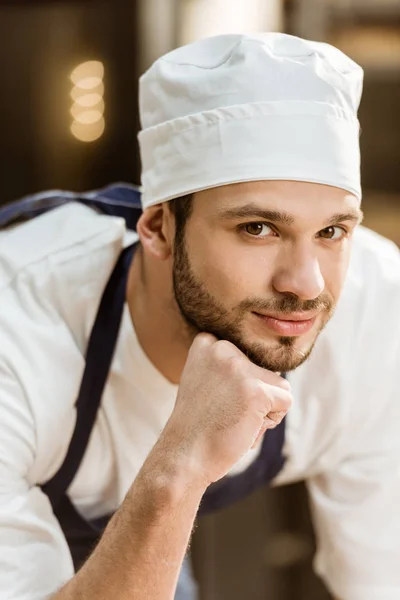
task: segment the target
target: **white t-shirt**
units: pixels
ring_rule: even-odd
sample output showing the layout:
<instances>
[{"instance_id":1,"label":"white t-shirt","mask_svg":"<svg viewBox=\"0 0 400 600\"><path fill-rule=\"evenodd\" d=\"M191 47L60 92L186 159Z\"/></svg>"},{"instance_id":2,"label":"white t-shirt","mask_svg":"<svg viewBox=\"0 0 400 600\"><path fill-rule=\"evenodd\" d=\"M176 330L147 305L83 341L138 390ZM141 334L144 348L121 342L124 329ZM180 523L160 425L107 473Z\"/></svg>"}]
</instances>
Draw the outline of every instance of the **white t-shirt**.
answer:
<instances>
[{"instance_id":1,"label":"white t-shirt","mask_svg":"<svg viewBox=\"0 0 400 600\"><path fill-rule=\"evenodd\" d=\"M48 500L38 486L57 472L67 451L75 422L74 405L84 367L84 353L103 290L121 249L136 239L121 219L101 215L79 204L64 206L0 234L0 596L2 600L42 600L74 575L69 549ZM322 333L309 360L289 376L296 400L287 418L285 449L287 461L275 484L307 479L319 543L315 567L335 596L343 600L400 600L400 399L398 378L400 373L400 254L394 244L361 227L356 233L350 269L336 314ZM177 389L158 372L141 349L126 308L114 359L96 424L83 462L69 491L73 502L87 519L116 510L173 410ZM232 471L240 471L255 457L252 451Z\"/></svg>"}]
</instances>

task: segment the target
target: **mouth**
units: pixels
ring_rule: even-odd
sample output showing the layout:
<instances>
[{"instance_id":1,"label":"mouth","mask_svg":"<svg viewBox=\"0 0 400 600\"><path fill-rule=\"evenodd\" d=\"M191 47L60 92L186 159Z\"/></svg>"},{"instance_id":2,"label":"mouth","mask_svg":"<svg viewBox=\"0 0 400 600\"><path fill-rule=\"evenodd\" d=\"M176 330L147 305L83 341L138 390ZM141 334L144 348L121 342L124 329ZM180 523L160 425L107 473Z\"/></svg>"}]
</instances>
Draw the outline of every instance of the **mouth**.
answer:
<instances>
[{"instance_id":1,"label":"mouth","mask_svg":"<svg viewBox=\"0 0 400 600\"><path fill-rule=\"evenodd\" d=\"M259 319L273 332L282 336L293 337L302 335L310 331L314 325L319 313L295 313L284 315L264 315L256 312L252 313Z\"/></svg>"}]
</instances>

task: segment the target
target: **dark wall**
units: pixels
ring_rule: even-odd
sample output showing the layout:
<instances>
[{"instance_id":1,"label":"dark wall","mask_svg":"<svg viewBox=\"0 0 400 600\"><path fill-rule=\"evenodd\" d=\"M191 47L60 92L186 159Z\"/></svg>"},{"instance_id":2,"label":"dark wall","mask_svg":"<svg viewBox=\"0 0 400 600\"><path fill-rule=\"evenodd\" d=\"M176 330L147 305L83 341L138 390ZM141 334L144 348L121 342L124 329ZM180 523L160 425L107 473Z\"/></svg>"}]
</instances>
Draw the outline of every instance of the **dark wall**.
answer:
<instances>
[{"instance_id":1,"label":"dark wall","mask_svg":"<svg viewBox=\"0 0 400 600\"><path fill-rule=\"evenodd\" d=\"M400 101L400 74L396 73L372 77L367 71L365 77L363 96L359 113L362 130L360 141L362 157L362 181L365 190L378 190L398 194L400 189L399 171L400 167L400 115L399 111Z\"/></svg>"},{"instance_id":2,"label":"dark wall","mask_svg":"<svg viewBox=\"0 0 400 600\"><path fill-rule=\"evenodd\" d=\"M135 2L122 0L102 0L94 2L35 2L0 5L0 70L1 74L0 123L2 134L0 138L0 204L26 194L48 188L86 189L116 180L139 181L139 167L136 141L137 121L138 37ZM71 118L69 114L71 82L68 75L78 63L91 59L103 61L105 68L105 112L106 130L97 142L81 143L73 137L69 129Z\"/></svg>"}]
</instances>

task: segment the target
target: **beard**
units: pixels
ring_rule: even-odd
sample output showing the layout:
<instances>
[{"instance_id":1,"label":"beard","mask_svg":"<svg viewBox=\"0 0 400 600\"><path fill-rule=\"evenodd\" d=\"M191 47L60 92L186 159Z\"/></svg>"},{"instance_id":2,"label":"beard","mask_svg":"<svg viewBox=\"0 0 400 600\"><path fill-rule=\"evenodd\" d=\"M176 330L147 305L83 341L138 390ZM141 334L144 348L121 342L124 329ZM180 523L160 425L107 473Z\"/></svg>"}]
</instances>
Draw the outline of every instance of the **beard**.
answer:
<instances>
[{"instance_id":1,"label":"beard","mask_svg":"<svg viewBox=\"0 0 400 600\"><path fill-rule=\"evenodd\" d=\"M324 294L315 299L303 300L291 293L279 293L267 300L256 298L247 298L231 309L225 308L207 289L204 283L196 277L191 266L182 232L176 235L174 252L173 281L175 298L191 339L201 332L213 334L217 339L229 341L245 354L253 363L262 368L276 372L289 372L304 363L311 353L317 338L334 311L334 303L330 296ZM312 341L306 348L296 348L297 337L279 337L273 342L252 342L243 336L243 324L247 314L252 312L288 314L295 312L325 311L325 317Z\"/></svg>"}]
</instances>

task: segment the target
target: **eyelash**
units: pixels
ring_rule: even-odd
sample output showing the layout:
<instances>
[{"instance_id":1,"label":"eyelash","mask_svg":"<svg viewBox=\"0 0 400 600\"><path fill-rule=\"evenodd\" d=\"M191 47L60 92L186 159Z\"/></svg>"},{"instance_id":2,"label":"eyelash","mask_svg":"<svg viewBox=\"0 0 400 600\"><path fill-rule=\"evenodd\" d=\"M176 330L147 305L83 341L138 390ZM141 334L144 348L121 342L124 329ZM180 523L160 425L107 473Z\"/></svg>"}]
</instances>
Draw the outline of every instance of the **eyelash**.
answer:
<instances>
[{"instance_id":1,"label":"eyelash","mask_svg":"<svg viewBox=\"0 0 400 600\"><path fill-rule=\"evenodd\" d=\"M253 235L247 232L246 229L250 226L256 226L258 225L265 226L271 229L272 232L276 235L277 233L271 224L264 222L248 222L239 226L239 230L240 230L246 235L253 238L263 239L268 236L264 235L265 236L257 235Z\"/></svg>"},{"instance_id":2,"label":"eyelash","mask_svg":"<svg viewBox=\"0 0 400 600\"><path fill-rule=\"evenodd\" d=\"M278 235L278 234L273 225L269 223L260 221L256 221L252 222L248 222L239 226L239 230L246 235L254 239L264 239L270 235L260 236L262 235L255 235L249 234L246 230L246 228L252 225L259 225L268 227L274 234L273 238ZM323 238L321 235L321 239L326 239L327 241L338 242L340 241L349 235L348 229L342 226L336 225L331 225L319 231L317 235L324 231L332 228L335 229L339 229L343 232L343 236L336 238Z\"/></svg>"},{"instance_id":3,"label":"eyelash","mask_svg":"<svg viewBox=\"0 0 400 600\"><path fill-rule=\"evenodd\" d=\"M317 233L321 233L327 229L332 229L330 228L336 229L340 229L343 233L342 237L336 238L323 238L321 239L326 239L333 242L338 242L342 240L347 237L348 237L349 231L344 227L337 225L331 225Z\"/></svg>"}]
</instances>

